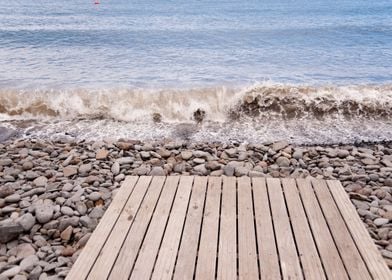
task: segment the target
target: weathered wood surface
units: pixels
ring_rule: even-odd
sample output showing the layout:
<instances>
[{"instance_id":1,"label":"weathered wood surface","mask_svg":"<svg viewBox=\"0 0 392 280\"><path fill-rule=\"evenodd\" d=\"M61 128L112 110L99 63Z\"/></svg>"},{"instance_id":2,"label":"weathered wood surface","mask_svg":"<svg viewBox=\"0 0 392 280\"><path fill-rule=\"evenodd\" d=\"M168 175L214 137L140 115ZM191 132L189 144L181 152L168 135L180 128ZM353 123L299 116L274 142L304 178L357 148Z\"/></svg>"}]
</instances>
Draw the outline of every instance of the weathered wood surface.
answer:
<instances>
[{"instance_id":1,"label":"weathered wood surface","mask_svg":"<svg viewBox=\"0 0 392 280\"><path fill-rule=\"evenodd\" d=\"M149 177L127 177L121 188L68 275L68 279L239 279L392 279L392 275L370 237L339 181L279 179L219 177Z\"/></svg>"}]
</instances>

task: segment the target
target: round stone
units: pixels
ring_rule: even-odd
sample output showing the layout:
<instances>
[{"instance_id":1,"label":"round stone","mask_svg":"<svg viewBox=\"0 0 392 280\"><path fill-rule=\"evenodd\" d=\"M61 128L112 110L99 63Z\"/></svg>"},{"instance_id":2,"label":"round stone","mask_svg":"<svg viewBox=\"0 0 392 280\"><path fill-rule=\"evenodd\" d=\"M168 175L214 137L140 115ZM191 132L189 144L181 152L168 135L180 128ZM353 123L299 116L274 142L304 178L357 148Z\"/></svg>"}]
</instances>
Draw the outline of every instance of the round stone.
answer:
<instances>
[{"instance_id":1,"label":"round stone","mask_svg":"<svg viewBox=\"0 0 392 280\"><path fill-rule=\"evenodd\" d=\"M282 157L278 157L276 160L276 164L281 167L289 167L290 165L290 160L288 158L284 157L280 156Z\"/></svg>"},{"instance_id":2,"label":"round stone","mask_svg":"<svg viewBox=\"0 0 392 280\"><path fill-rule=\"evenodd\" d=\"M96 201L100 199L101 197L101 193L97 192L93 192L89 194L88 197L89 200Z\"/></svg>"},{"instance_id":3,"label":"round stone","mask_svg":"<svg viewBox=\"0 0 392 280\"><path fill-rule=\"evenodd\" d=\"M53 216L54 209L53 205L49 204L44 204L36 206L35 213L36 217L38 221L39 222L43 224L48 222L49 221L50 221Z\"/></svg>"},{"instance_id":4,"label":"round stone","mask_svg":"<svg viewBox=\"0 0 392 280\"><path fill-rule=\"evenodd\" d=\"M74 212L72 208L67 206L63 206L62 208L61 206L61 213L68 216L73 216Z\"/></svg>"},{"instance_id":5,"label":"round stone","mask_svg":"<svg viewBox=\"0 0 392 280\"><path fill-rule=\"evenodd\" d=\"M43 176L39 176L41 177L36 178L33 182L35 186L40 187L45 187L47 183L48 179L45 177Z\"/></svg>"},{"instance_id":6,"label":"round stone","mask_svg":"<svg viewBox=\"0 0 392 280\"><path fill-rule=\"evenodd\" d=\"M28 231L35 225L36 221L35 217L30 213L26 213L18 219L18 223L22 226L25 231Z\"/></svg>"},{"instance_id":7,"label":"round stone","mask_svg":"<svg viewBox=\"0 0 392 280\"><path fill-rule=\"evenodd\" d=\"M377 226L382 226L388 223L389 221L388 219L384 218L378 218L374 220L374 224Z\"/></svg>"},{"instance_id":8,"label":"round stone","mask_svg":"<svg viewBox=\"0 0 392 280\"><path fill-rule=\"evenodd\" d=\"M8 195L5 199L5 202L10 203L14 203L19 202L21 198L19 194L13 194L9 196Z\"/></svg>"}]
</instances>

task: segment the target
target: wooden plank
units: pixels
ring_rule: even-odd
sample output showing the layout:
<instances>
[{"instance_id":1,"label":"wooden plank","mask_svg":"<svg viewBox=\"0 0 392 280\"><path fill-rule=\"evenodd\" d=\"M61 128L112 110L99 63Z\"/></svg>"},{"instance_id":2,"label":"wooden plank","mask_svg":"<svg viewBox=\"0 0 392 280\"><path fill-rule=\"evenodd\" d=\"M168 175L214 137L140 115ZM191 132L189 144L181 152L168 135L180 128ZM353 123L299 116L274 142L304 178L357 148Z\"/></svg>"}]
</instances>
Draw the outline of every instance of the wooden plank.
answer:
<instances>
[{"instance_id":1,"label":"wooden plank","mask_svg":"<svg viewBox=\"0 0 392 280\"><path fill-rule=\"evenodd\" d=\"M363 223L360 219L355 208L350 201L347 194L343 188L339 181L332 181L328 180L327 183L337 205L354 240L357 245L362 257L366 263L369 270L374 279L392 279L392 274L386 264L370 237L370 236Z\"/></svg>"},{"instance_id":2,"label":"wooden plank","mask_svg":"<svg viewBox=\"0 0 392 280\"><path fill-rule=\"evenodd\" d=\"M254 222L252 191L249 177L241 177L237 179L238 181L238 190L237 188L238 196L238 239L239 279L258 279L259 275L257 259L256 242L256 236Z\"/></svg>"},{"instance_id":3,"label":"wooden plank","mask_svg":"<svg viewBox=\"0 0 392 280\"><path fill-rule=\"evenodd\" d=\"M348 276L332 237L314 193L310 181L303 179L296 179L306 214L318 249L326 274L329 279L348 279Z\"/></svg>"},{"instance_id":4,"label":"wooden plank","mask_svg":"<svg viewBox=\"0 0 392 280\"><path fill-rule=\"evenodd\" d=\"M174 276L174 280L192 279L194 274L199 239L206 192L208 177L195 177L188 212L186 218L183 234L181 241L177 262L175 267Z\"/></svg>"},{"instance_id":5,"label":"wooden plank","mask_svg":"<svg viewBox=\"0 0 392 280\"><path fill-rule=\"evenodd\" d=\"M299 195L295 180L293 179L282 179L282 184L285 198L296 243L305 279L326 279L325 275L313 238Z\"/></svg>"},{"instance_id":6,"label":"wooden plank","mask_svg":"<svg viewBox=\"0 0 392 280\"><path fill-rule=\"evenodd\" d=\"M292 234L284 199L281 186L281 183L279 179L269 178L267 180L267 188L270 200L271 210L273 222L279 255L282 275L283 279L303 279L301 268L296 249L294 239Z\"/></svg>"},{"instance_id":7,"label":"wooden plank","mask_svg":"<svg viewBox=\"0 0 392 280\"><path fill-rule=\"evenodd\" d=\"M322 180L312 180L312 184L322 210L336 245L339 251L347 272L352 279L371 279L370 275L364 263L350 234L328 189L326 182Z\"/></svg>"},{"instance_id":8,"label":"wooden plank","mask_svg":"<svg viewBox=\"0 0 392 280\"><path fill-rule=\"evenodd\" d=\"M270 209L268 196L266 184L266 180L263 178L252 178L253 187L254 205L256 224L257 241L259 253L260 271L261 279L275 280L281 278L280 273L279 260L275 241L275 237Z\"/></svg>"},{"instance_id":9,"label":"wooden plank","mask_svg":"<svg viewBox=\"0 0 392 280\"><path fill-rule=\"evenodd\" d=\"M216 256L218 243L219 212L220 208L221 185L222 181L222 177L209 177L208 180L207 194L203 219L198 256L197 261L195 278L203 280L215 279Z\"/></svg>"},{"instance_id":10,"label":"wooden plank","mask_svg":"<svg viewBox=\"0 0 392 280\"><path fill-rule=\"evenodd\" d=\"M237 279L237 236L236 231L237 227L236 223L237 219L236 217L237 213L236 198L237 195L236 190L236 177L224 177L223 180L220 225L219 247L218 254L218 265L217 278L224 280Z\"/></svg>"},{"instance_id":11,"label":"wooden plank","mask_svg":"<svg viewBox=\"0 0 392 280\"><path fill-rule=\"evenodd\" d=\"M90 270L107 239L108 235L116 222L118 217L131 194L139 178L132 176L133 177L127 176L121 187L105 213L105 214L92 234L89 241L84 248L68 274L66 280L80 279L86 279Z\"/></svg>"},{"instance_id":12,"label":"wooden plank","mask_svg":"<svg viewBox=\"0 0 392 280\"><path fill-rule=\"evenodd\" d=\"M124 278L128 279L130 274L147 229L153 214L156 205L162 190L166 177L158 176L153 178L151 184L138 213L130 230L127 235L116 261L109 276L109 279L116 280Z\"/></svg>"},{"instance_id":13,"label":"wooden plank","mask_svg":"<svg viewBox=\"0 0 392 280\"><path fill-rule=\"evenodd\" d=\"M152 178L150 177L141 177L137 183L131 195L119 217L99 255L97 258L87 279L91 280L106 279L110 272L129 229L131 227L140 205L149 186Z\"/></svg>"},{"instance_id":14,"label":"wooden plank","mask_svg":"<svg viewBox=\"0 0 392 280\"><path fill-rule=\"evenodd\" d=\"M175 263L185 219L194 177L190 176L181 176L180 182L178 188L172 209L159 252L151 279L171 279L173 272Z\"/></svg>"},{"instance_id":15,"label":"wooden plank","mask_svg":"<svg viewBox=\"0 0 392 280\"><path fill-rule=\"evenodd\" d=\"M179 180L179 176L168 176L164 188L166 192L162 194L160 198L149 227L135 264L133 271L129 279L148 279L150 278L159 248L165 229L166 225L178 184Z\"/></svg>"}]
</instances>

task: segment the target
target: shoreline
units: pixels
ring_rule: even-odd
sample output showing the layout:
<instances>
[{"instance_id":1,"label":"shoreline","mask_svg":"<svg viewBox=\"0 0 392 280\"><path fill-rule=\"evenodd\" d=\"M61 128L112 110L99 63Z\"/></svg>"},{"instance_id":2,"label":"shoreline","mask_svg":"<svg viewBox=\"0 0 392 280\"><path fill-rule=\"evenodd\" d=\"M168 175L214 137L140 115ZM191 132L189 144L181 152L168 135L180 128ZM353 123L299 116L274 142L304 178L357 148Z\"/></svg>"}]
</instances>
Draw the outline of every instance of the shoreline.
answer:
<instances>
[{"instance_id":1,"label":"shoreline","mask_svg":"<svg viewBox=\"0 0 392 280\"><path fill-rule=\"evenodd\" d=\"M134 140L74 142L73 140L53 141L37 139L14 139L0 143L0 229L13 226L16 233L2 236L0 243L0 277L28 276L32 279L61 279L65 277L123 181L126 175L178 175L274 177L296 177L305 178L310 176L322 179L337 179L341 182L389 267L392 268L392 141L384 141L373 143L306 145L291 145L284 141L261 144L234 144L178 142L143 142Z\"/></svg>"}]
</instances>

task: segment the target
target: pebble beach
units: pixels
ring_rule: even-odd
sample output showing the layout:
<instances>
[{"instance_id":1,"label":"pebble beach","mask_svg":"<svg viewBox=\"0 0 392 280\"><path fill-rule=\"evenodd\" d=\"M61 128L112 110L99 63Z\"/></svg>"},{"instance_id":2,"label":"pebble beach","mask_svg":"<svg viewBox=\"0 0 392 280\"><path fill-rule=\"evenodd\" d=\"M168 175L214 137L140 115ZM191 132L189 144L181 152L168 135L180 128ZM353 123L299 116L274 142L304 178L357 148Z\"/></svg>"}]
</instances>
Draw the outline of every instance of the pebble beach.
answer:
<instances>
[{"instance_id":1,"label":"pebble beach","mask_svg":"<svg viewBox=\"0 0 392 280\"><path fill-rule=\"evenodd\" d=\"M188 141L164 142L144 142L126 139L89 142L83 141L77 142L71 139L54 141L35 139L10 139L0 144L0 279L64 279L94 230L127 175L173 175L277 177L337 179L341 181L353 204L379 250L390 268L392 267L392 142L366 143L351 145L305 146L292 145L285 141L257 144L192 143Z\"/></svg>"},{"instance_id":2,"label":"pebble beach","mask_svg":"<svg viewBox=\"0 0 392 280\"><path fill-rule=\"evenodd\" d=\"M271 0L218 1L188 0L156 1L103 0L87 1L18 0L0 2L0 280L61 280L80 268L75 263L107 210L116 196L127 176L218 176L282 178L331 179L340 181L374 243L391 271L392 268L392 0L339 1ZM332 255L327 252L319 267L330 262L334 275L350 278L349 268L355 269L360 260L354 258L345 245L356 232L351 228L344 236L335 234L327 246L316 244L315 250L340 248ZM335 216L320 208L318 218L330 216L323 230L339 229L344 224L331 222ZM251 185L246 206L248 215L257 202ZM185 240L178 216L174 214L178 241ZM280 202L281 215L291 198L287 190ZM295 275L307 277L302 260ZM237 274L241 279L238 238L237 234ZM330 259L340 259L343 269L339 271ZM280 257L281 276L288 264ZM279 228L274 225L268 233L278 235ZM139 237L149 241L145 232L139 229ZM204 263L199 261L195 250L195 263L204 268ZM305 202L302 192L295 205ZM314 239L321 231L310 229ZM134 229L133 215L126 217ZM254 254L262 252L256 241ZM372 261L365 260L370 274ZM151 232L151 219L144 219ZM295 245L299 258L305 255ZM266 190L269 201L277 201ZM263 274L258 258L259 278ZM165 243L156 237L156 246ZM200 217L209 213L204 207ZM284 226L283 235L291 230ZM304 220L298 228L307 227ZM107 241L108 248L117 248ZM324 266L324 276L330 278ZM289 209L288 218L294 221ZM279 240L289 239L282 235ZM94 266L101 267L95 260Z\"/></svg>"}]
</instances>

